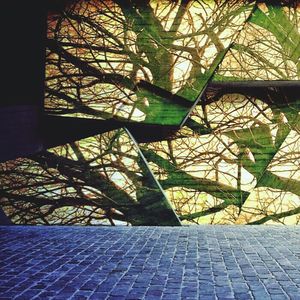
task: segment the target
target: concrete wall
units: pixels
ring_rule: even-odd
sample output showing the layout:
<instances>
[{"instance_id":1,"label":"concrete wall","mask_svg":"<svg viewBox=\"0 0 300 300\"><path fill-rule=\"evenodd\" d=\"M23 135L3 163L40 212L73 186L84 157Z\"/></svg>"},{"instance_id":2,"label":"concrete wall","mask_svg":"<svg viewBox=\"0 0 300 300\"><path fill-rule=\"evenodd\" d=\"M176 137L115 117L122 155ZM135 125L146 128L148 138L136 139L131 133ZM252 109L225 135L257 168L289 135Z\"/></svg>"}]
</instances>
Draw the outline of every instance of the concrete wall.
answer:
<instances>
[{"instance_id":1,"label":"concrete wall","mask_svg":"<svg viewBox=\"0 0 300 300\"><path fill-rule=\"evenodd\" d=\"M0 161L4 161L36 152L42 148L39 129L40 120L43 107L44 65L45 55L44 44L44 40L46 32L46 9L44 1L25 0L27 1L6 1L1 4L0 30L1 34L1 61L0 68L1 72L0 109Z\"/></svg>"}]
</instances>

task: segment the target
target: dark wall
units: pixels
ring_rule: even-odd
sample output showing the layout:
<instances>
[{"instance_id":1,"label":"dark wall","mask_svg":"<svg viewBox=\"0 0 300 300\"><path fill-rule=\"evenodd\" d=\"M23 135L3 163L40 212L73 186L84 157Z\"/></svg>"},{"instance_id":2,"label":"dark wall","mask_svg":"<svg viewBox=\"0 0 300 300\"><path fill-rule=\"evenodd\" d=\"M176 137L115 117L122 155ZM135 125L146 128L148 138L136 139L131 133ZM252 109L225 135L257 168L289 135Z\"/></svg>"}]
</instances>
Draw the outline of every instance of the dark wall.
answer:
<instances>
[{"instance_id":1,"label":"dark wall","mask_svg":"<svg viewBox=\"0 0 300 300\"><path fill-rule=\"evenodd\" d=\"M46 10L45 3L42 1L25 0L27 1L4 1L1 5L0 30L1 34L1 78L0 107L0 161L3 161L36 152L41 149L40 126L40 120L43 107L44 65L45 54L44 45L44 40L46 32Z\"/></svg>"}]
</instances>

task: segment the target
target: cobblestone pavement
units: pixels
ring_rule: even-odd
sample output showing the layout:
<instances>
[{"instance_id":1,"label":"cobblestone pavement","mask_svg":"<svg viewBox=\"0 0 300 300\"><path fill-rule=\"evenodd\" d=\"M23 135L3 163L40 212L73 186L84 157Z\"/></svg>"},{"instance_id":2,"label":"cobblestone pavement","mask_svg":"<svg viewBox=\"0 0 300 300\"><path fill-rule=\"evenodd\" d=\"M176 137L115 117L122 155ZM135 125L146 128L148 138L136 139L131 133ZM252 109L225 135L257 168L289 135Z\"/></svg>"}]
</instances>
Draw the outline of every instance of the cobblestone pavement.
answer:
<instances>
[{"instance_id":1,"label":"cobblestone pavement","mask_svg":"<svg viewBox=\"0 0 300 300\"><path fill-rule=\"evenodd\" d=\"M246 226L197 226L176 228L166 227L50 227L1 226L0 231L0 299L156 299L260 299L300 299L300 227Z\"/></svg>"}]
</instances>

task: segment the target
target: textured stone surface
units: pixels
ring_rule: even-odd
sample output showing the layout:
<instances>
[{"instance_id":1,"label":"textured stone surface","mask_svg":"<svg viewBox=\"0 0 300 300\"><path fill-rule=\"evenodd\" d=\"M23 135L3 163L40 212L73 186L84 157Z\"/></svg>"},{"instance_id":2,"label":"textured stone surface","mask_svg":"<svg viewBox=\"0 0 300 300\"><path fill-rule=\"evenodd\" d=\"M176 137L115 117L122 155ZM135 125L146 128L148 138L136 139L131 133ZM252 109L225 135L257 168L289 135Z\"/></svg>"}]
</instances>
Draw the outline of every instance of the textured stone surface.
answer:
<instances>
[{"instance_id":1,"label":"textured stone surface","mask_svg":"<svg viewBox=\"0 0 300 300\"><path fill-rule=\"evenodd\" d=\"M202 226L174 228L168 227L50 227L1 226L0 231L0 299L167 299L260 299L300 299L300 249L299 245L300 227L246 226Z\"/></svg>"}]
</instances>

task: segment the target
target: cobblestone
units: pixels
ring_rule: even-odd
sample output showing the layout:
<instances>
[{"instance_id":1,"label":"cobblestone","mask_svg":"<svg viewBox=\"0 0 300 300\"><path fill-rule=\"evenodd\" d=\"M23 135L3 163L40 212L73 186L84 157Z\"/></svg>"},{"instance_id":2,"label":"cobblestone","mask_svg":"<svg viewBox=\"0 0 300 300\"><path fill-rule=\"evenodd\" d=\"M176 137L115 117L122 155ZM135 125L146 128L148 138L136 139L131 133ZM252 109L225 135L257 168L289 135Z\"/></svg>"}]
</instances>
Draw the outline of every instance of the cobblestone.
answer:
<instances>
[{"instance_id":1,"label":"cobblestone","mask_svg":"<svg viewBox=\"0 0 300 300\"><path fill-rule=\"evenodd\" d=\"M272 299L300 299L300 227L250 226L207 226L169 227L85 227L0 226L0 300L9 299L100 299L135 300L142 299L151 300L202 299L220 299L257 300Z\"/></svg>"}]
</instances>

